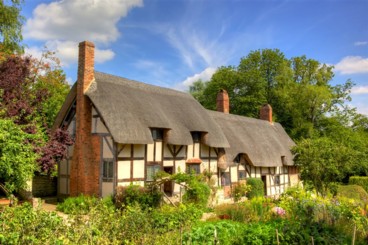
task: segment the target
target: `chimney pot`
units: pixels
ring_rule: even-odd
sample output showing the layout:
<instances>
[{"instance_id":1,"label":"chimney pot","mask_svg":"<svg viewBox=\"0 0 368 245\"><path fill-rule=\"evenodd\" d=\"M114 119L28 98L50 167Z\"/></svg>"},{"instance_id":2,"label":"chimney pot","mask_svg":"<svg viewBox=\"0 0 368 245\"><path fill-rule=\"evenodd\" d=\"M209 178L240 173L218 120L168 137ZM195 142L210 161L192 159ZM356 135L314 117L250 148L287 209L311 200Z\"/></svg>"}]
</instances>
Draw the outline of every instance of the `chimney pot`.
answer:
<instances>
[{"instance_id":1,"label":"chimney pot","mask_svg":"<svg viewBox=\"0 0 368 245\"><path fill-rule=\"evenodd\" d=\"M229 97L227 91L223 89L221 89L218 94L217 97L216 101L217 107L217 111L222 112L226 114L229 114L229 104L230 106Z\"/></svg>"},{"instance_id":2,"label":"chimney pot","mask_svg":"<svg viewBox=\"0 0 368 245\"><path fill-rule=\"evenodd\" d=\"M267 104L266 104L262 106L260 110L260 119L268 121L272 124L273 120L272 112L272 108L271 105Z\"/></svg>"}]
</instances>

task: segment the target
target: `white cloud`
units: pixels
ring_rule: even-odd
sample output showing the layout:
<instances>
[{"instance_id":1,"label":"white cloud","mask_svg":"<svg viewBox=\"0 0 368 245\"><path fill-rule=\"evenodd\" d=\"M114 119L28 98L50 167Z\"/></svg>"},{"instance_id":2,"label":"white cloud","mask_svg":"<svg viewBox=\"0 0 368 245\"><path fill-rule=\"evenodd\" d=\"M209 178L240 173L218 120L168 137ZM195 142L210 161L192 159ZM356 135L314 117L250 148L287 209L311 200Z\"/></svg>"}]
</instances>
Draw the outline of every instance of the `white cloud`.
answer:
<instances>
[{"instance_id":1,"label":"white cloud","mask_svg":"<svg viewBox=\"0 0 368 245\"><path fill-rule=\"evenodd\" d=\"M368 44L368 41L358 41L353 44L356 46L364 46Z\"/></svg>"},{"instance_id":2,"label":"white cloud","mask_svg":"<svg viewBox=\"0 0 368 245\"><path fill-rule=\"evenodd\" d=\"M217 68L211 67L209 67L207 68L201 72L193 75L193 76L188 77L182 82L175 86L176 89L181 90L188 90L189 87L196 81L201 80L205 82L205 81L209 81L214 73L216 72Z\"/></svg>"},{"instance_id":3,"label":"white cloud","mask_svg":"<svg viewBox=\"0 0 368 245\"><path fill-rule=\"evenodd\" d=\"M360 56L348 56L343 58L340 62L335 65L335 70L340 72L342 74L347 74L364 73L368 73L368 58L364 58Z\"/></svg>"},{"instance_id":4,"label":"white cloud","mask_svg":"<svg viewBox=\"0 0 368 245\"><path fill-rule=\"evenodd\" d=\"M45 43L46 49L52 51L56 52L56 56L61 60L61 65L64 66L69 66L69 65L77 62L78 56L78 43L73 41L66 41L62 42L62 41L55 40L53 41L49 41ZM113 59L114 55L115 55L113 51L109 49L103 49L95 48L95 63L102 63L109 60ZM40 58L43 52L44 48L42 49L38 47L32 47L25 50L26 53L31 55L36 58Z\"/></svg>"},{"instance_id":5,"label":"white cloud","mask_svg":"<svg viewBox=\"0 0 368 245\"><path fill-rule=\"evenodd\" d=\"M357 87L353 87L351 91L351 94L368 94L368 86L355 86Z\"/></svg>"},{"instance_id":6,"label":"white cloud","mask_svg":"<svg viewBox=\"0 0 368 245\"><path fill-rule=\"evenodd\" d=\"M128 11L132 8L142 6L143 4L142 0L116 0L112 1L108 0L64 0L38 5L33 12L33 17L26 22L24 29L24 36L27 38L46 41L51 40L69 40L78 42L84 40L88 40L101 43L108 43L116 40L120 34L116 25L119 20L127 15Z\"/></svg>"},{"instance_id":7,"label":"white cloud","mask_svg":"<svg viewBox=\"0 0 368 245\"><path fill-rule=\"evenodd\" d=\"M112 42L116 41L120 34L117 24L120 19L126 17L129 10L135 7L143 6L143 0L116 0L112 1L108 0L64 0L60 1L56 1L46 4L40 4L34 9L32 18L28 19L24 27L24 38L29 39L43 41L46 46L53 51L57 51L59 57L64 65L70 64L76 61L78 44L80 41L87 40L95 42L96 46L96 63L102 63L113 58L114 54L112 50L108 49L101 49L97 48L98 45L107 46ZM35 54L41 50L39 47L30 47L28 51Z\"/></svg>"}]
</instances>

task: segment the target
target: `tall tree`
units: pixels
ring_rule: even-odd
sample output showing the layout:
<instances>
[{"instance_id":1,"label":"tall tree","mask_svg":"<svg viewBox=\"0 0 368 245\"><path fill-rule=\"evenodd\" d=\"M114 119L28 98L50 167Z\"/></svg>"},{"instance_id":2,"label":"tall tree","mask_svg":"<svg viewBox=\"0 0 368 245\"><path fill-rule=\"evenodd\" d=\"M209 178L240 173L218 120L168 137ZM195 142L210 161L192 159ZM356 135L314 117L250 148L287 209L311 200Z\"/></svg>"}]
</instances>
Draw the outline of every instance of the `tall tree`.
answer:
<instances>
[{"instance_id":1,"label":"tall tree","mask_svg":"<svg viewBox=\"0 0 368 245\"><path fill-rule=\"evenodd\" d=\"M22 25L25 19L20 15L21 9L21 5L23 2L23 0L13 0L9 1L5 0L7 2L11 4L4 4L4 0L0 0L0 35L1 39L0 44L0 52L11 53L23 53L23 48L20 44L23 38L22 35Z\"/></svg>"},{"instance_id":2,"label":"tall tree","mask_svg":"<svg viewBox=\"0 0 368 245\"><path fill-rule=\"evenodd\" d=\"M278 50L265 49L250 52L246 57L241 59L240 64L236 67L220 67L210 80L205 85L200 87L202 91L195 89L196 94L204 94L200 103L209 109L215 109L217 92L221 89L227 89L231 102L230 109L232 113L246 116L255 117L259 117L259 109L263 104L268 103L272 105L275 119L282 124L294 139L313 136L316 125L326 114L349 99L348 92L352 85L350 81L343 85L332 86L330 83L334 75L332 71L332 67L322 64L315 60L306 58L305 56L297 57L290 59L285 58L284 54Z\"/></svg>"},{"instance_id":3,"label":"tall tree","mask_svg":"<svg viewBox=\"0 0 368 245\"><path fill-rule=\"evenodd\" d=\"M65 76L58 63L46 57L42 60L38 60L27 57L15 55L8 55L6 59L0 63L0 119L4 123L4 127L0 128L0 134L5 139L8 134L7 129L18 136L13 138L12 142L3 142L3 147L0 151L0 158L4 160L4 167L0 181L7 183L10 187L14 185L13 189L23 186L14 182L19 180L11 176L25 176L29 177L29 174L24 174L23 169L43 171L49 173L54 169L55 164L65 156L66 147L72 143L66 130L59 130L51 133L50 128L55 117L62 104L65 97L69 90L69 86L65 81ZM17 156L15 161L10 161L5 167L5 162L12 154ZM34 154L30 156L29 149L32 149ZM9 120L13 124L8 124ZM20 164L25 166L17 166Z\"/></svg>"}]
</instances>

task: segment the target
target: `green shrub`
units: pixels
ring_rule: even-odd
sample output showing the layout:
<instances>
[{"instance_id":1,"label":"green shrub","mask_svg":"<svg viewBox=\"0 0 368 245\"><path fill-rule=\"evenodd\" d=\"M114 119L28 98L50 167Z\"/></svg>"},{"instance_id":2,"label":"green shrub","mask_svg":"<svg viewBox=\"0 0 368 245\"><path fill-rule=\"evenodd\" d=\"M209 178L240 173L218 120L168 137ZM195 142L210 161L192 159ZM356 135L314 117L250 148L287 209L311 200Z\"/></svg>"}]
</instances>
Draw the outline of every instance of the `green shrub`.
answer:
<instances>
[{"instance_id":1,"label":"green shrub","mask_svg":"<svg viewBox=\"0 0 368 245\"><path fill-rule=\"evenodd\" d=\"M114 198L115 205L119 208L138 204L144 209L152 207L158 207L161 201L162 193L157 187L153 186L148 187L144 187L137 185L131 185L127 186L120 186L117 188L117 192Z\"/></svg>"},{"instance_id":2,"label":"green shrub","mask_svg":"<svg viewBox=\"0 0 368 245\"><path fill-rule=\"evenodd\" d=\"M364 190L368 192L368 176L351 176L349 179L349 184L352 185L358 185L364 188Z\"/></svg>"},{"instance_id":3,"label":"green shrub","mask_svg":"<svg viewBox=\"0 0 368 245\"><path fill-rule=\"evenodd\" d=\"M251 186L250 187L250 191L245 195L250 199L251 199L255 197L263 197L265 193L264 192L264 184L262 180L258 178L248 178L247 181L247 185Z\"/></svg>"},{"instance_id":4,"label":"green shrub","mask_svg":"<svg viewBox=\"0 0 368 245\"><path fill-rule=\"evenodd\" d=\"M189 204L185 205L181 204L177 207L169 205L165 205L158 209L154 209L152 212L153 225L156 231L165 232L172 230L178 229L180 227L184 227L192 224L196 222L202 217L203 211L193 204Z\"/></svg>"},{"instance_id":5,"label":"green shrub","mask_svg":"<svg viewBox=\"0 0 368 245\"><path fill-rule=\"evenodd\" d=\"M211 193L211 188L206 184L208 183L202 182L196 179L192 179L187 183L188 187L184 195L183 194L183 199L184 203L193 203L198 205L202 207L206 207L208 203L209 197Z\"/></svg>"},{"instance_id":6,"label":"green shrub","mask_svg":"<svg viewBox=\"0 0 368 245\"><path fill-rule=\"evenodd\" d=\"M90 210L90 209L98 204L99 200L98 198L89 196L84 196L83 194L77 197L70 197L66 199L61 203L57 203L57 210L63 212L67 214L87 214Z\"/></svg>"},{"instance_id":7,"label":"green shrub","mask_svg":"<svg viewBox=\"0 0 368 245\"><path fill-rule=\"evenodd\" d=\"M239 183L235 185L234 185L232 189L232 195L234 199L235 202L238 202L242 197L246 196L246 192L247 193L251 190L251 186L244 183Z\"/></svg>"},{"instance_id":8,"label":"green shrub","mask_svg":"<svg viewBox=\"0 0 368 245\"><path fill-rule=\"evenodd\" d=\"M337 198L345 197L346 198L352 199L357 202L360 203L361 207L365 208L366 205L368 205L368 194L361 186L357 185L340 185L338 188Z\"/></svg>"}]
</instances>

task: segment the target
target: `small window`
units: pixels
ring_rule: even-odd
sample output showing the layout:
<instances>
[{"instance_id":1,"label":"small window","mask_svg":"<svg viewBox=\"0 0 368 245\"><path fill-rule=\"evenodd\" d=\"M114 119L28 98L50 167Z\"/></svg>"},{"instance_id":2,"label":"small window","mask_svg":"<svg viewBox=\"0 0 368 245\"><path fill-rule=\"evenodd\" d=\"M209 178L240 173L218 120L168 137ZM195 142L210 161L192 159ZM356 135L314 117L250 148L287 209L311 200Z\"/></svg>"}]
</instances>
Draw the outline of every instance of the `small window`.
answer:
<instances>
[{"instance_id":1,"label":"small window","mask_svg":"<svg viewBox=\"0 0 368 245\"><path fill-rule=\"evenodd\" d=\"M230 180L230 173L228 172L222 172L221 175L221 185L224 186L230 186L231 181Z\"/></svg>"},{"instance_id":2,"label":"small window","mask_svg":"<svg viewBox=\"0 0 368 245\"><path fill-rule=\"evenodd\" d=\"M192 132L191 135L192 133L193 142L195 143L199 143L201 139L201 133L199 132Z\"/></svg>"},{"instance_id":3,"label":"small window","mask_svg":"<svg viewBox=\"0 0 368 245\"><path fill-rule=\"evenodd\" d=\"M162 140L163 138L163 130L161 129L152 129L151 131L153 140Z\"/></svg>"},{"instance_id":4,"label":"small window","mask_svg":"<svg viewBox=\"0 0 368 245\"><path fill-rule=\"evenodd\" d=\"M146 181L152 181L154 180L154 176L161 170L161 166L159 165L147 165L146 170Z\"/></svg>"},{"instance_id":5,"label":"small window","mask_svg":"<svg viewBox=\"0 0 368 245\"><path fill-rule=\"evenodd\" d=\"M274 177L274 184L276 185L280 185L280 177L281 176L277 175L275 176Z\"/></svg>"},{"instance_id":6,"label":"small window","mask_svg":"<svg viewBox=\"0 0 368 245\"><path fill-rule=\"evenodd\" d=\"M241 154L238 154L234 160L235 163L240 163L241 161Z\"/></svg>"},{"instance_id":7,"label":"small window","mask_svg":"<svg viewBox=\"0 0 368 245\"><path fill-rule=\"evenodd\" d=\"M188 164L187 167L187 173L190 174L200 174L200 164Z\"/></svg>"},{"instance_id":8,"label":"small window","mask_svg":"<svg viewBox=\"0 0 368 245\"><path fill-rule=\"evenodd\" d=\"M245 180L246 178L246 171L244 170L239 170L238 173L238 179L241 180Z\"/></svg>"},{"instance_id":9,"label":"small window","mask_svg":"<svg viewBox=\"0 0 368 245\"><path fill-rule=\"evenodd\" d=\"M103 162L103 181L106 182L112 182L113 180L113 172L114 174L113 167L113 160L108 160L104 159Z\"/></svg>"}]
</instances>

